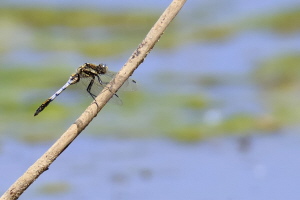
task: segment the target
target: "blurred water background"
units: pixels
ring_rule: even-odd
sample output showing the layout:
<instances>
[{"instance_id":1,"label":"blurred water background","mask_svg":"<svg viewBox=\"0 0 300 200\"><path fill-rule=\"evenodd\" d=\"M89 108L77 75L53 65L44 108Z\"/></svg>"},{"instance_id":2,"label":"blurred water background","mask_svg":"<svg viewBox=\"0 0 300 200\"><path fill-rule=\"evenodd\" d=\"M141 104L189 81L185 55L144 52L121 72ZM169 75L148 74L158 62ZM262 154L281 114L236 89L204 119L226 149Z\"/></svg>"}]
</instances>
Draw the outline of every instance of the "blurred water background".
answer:
<instances>
[{"instance_id":1,"label":"blurred water background","mask_svg":"<svg viewBox=\"0 0 300 200\"><path fill-rule=\"evenodd\" d=\"M132 76L138 83L140 89L136 92L120 93L124 106L108 104L97 117L40 178L22 195L20 199L150 199L260 200L271 199L276 200L300 198L300 138L299 133L300 105L300 3L296 0L258 1L216 0L188 1L144 62ZM0 193L4 192L29 166L47 150L51 145L77 118L92 101L86 92L74 86L70 87L36 117L32 117L38 106L64 84L72 73L85 62L107 64L111 70L118 71L171 1L72 1L68 0L60 1L11 0L0 2L0 163Z\"/></svg>"}]
</instances>

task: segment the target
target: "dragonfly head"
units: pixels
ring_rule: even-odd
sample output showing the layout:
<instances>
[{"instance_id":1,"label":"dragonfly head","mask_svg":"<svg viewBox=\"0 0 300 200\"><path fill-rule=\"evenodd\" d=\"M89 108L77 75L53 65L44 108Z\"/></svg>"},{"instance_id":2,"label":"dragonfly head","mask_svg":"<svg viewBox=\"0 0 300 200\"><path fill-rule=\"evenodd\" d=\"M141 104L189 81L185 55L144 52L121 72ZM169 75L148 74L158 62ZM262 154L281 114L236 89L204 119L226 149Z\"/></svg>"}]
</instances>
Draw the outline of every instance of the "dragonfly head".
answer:
<instances>
[{"instance_id":1,"label":"dragonfly head","mask_svg":"<svg viewBox=\"0 0 300 200\"><path fill-rule=\"evenodd\" d=\"M98 67L99 74L105 74L108 70L108 68L106 64L99 64Z\"/></svg>"},{"instance_id":2,"label":"dragonfly head","mask_svg":"<svg viewBox=\"0 0 300 200\"><path fill-rule=\"evenodd\" d=\"M69 79L70 85L74 84L78 82L80 78L79 79L79 74L77 73L75 73L71 75Z\"/></svg>"}]
</instances>

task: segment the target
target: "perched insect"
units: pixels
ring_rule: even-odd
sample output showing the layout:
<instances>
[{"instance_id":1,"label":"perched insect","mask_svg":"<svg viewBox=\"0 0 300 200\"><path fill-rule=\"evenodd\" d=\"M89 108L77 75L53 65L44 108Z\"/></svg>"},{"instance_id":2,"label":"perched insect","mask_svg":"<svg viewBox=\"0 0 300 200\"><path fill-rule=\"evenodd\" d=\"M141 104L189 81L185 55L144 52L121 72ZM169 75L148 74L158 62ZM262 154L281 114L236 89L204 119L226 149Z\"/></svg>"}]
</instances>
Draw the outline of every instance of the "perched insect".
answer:
<instances>
[{"instance_id":1,"label":"perched insect","mask_svg":"<svg viewBox=\"0 0 300 200\"><path fill-rule=\"evenodd\" d=\"M108 71L108 67L104 64L101 64L97 65L89 63L85 63L77 69L76 73L72 74L66 84L63 86L54 94L49 98L38 108L34 114L35 117L37 115L42 111L58 96L69 86L80 82L88 82L88 86L87 86L86 90L93 99L97 98L96 97L116 74L116 72L114 72ZM136 90L137 86L136 81L131 79L128 79L123 85L120 89L123 90L128 91L132 91ZM112 98L117 104L122 104L122 102L116 93Z\"/></svg>"}]
</instances>

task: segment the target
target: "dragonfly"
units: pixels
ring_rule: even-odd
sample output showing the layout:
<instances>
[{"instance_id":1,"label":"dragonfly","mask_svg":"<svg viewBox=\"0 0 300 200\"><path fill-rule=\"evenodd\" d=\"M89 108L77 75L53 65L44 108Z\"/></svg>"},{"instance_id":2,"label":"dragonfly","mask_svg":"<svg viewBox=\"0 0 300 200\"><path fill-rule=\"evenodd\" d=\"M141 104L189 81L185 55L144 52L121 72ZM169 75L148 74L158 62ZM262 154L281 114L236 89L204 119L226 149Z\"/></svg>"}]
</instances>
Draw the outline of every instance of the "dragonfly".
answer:
<instances>
[{"instance_id":1,"label":"dragonfly","mask_svg":"<svg viewBox=\"0 0 300 200\"><path fill-rule=\"evenodd\" d=\"M85 63L78 68L75 73L71 75L68 81L56 92L43 103L40 105L34 114L35 117L41 112L58 96L65 90L68 86L76 84L80 82L85 86L88 93L94 100L97 96L109 82L109 81L113 79L117 73L108 70L108 66L105 64L101 64L97 65L89 63ZM123 85L120 89L124 91L135 91L137 87L136 81L129 78ZM117 94L114 94L111 100L118 104L122 104L122 101Z\"/></svg>"}]
</instances>

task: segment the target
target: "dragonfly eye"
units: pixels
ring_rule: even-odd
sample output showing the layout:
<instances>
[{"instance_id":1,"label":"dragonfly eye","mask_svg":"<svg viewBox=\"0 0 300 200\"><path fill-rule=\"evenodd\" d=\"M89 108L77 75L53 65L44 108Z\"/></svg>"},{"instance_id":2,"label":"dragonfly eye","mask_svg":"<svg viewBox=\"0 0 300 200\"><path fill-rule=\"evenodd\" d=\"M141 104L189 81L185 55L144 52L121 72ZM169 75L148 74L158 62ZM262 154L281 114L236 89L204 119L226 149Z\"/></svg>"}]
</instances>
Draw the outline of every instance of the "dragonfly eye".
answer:
<instances>
[{"instance_id":1,"label":"dragonfly eye","mask_svg":"<svg viewBox=\"0 0 300 200\"><path fill-rule=\"evenodd\" d=\"M106 64L99 64L101 70L101 74L105 74L108 70L108 68Z\"/></svg>"}]
</instances>

